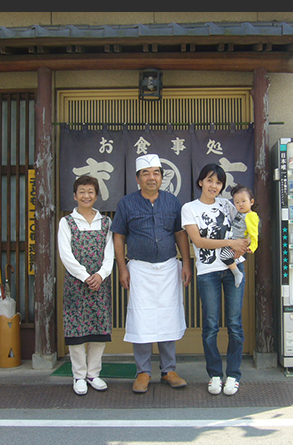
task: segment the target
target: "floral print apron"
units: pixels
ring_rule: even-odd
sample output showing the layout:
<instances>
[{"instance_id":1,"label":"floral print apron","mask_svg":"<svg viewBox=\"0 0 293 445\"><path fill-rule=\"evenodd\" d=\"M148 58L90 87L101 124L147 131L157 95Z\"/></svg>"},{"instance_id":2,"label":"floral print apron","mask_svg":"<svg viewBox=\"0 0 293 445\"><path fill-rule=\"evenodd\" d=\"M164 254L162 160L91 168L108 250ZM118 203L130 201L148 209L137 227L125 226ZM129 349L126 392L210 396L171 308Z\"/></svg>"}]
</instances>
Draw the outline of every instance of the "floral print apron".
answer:
<instances>
[{"instance_id":1,"label":"floral print apron","mask_svg":"<svg viewBox=\"0 0 293 445\"><path fill-rule=\"evenodd\" d=\"M64 337L80 337L92 335L102 335L111 334L112 326L111 287L111 274L103 280L98 291L92 291L87 284L74 277L66 270L65 272L63 302L63 315ZM85 266L87 271L91 275L101 268L109 225L108 217L102 216L101 227L100 231L95 230L89 231L80 231L71 215L67 215L66 218L72 233L71 247L73 254L79 263Z\"/></svg>"}]
</instances>

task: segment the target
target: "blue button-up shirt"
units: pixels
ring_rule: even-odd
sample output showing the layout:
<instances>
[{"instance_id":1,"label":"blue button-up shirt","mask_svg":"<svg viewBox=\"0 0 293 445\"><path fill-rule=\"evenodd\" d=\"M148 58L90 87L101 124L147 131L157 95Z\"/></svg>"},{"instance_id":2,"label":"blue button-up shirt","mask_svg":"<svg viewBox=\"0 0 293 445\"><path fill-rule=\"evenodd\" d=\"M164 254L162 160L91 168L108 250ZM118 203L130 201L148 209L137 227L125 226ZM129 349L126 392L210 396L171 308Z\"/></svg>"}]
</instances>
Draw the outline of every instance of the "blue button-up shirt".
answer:
<instances>
[{"instance_id":1,"label":"blue button-up shirt","mask_svg":"<svg viewBox=\"0 0 293 445\"><path fill-rule=\"evenodd\" d=\"M139 190L123 197L118 204L114 218L111 227L111 231L118 233L126 237L128 259L134 259L153 263L166 261L171 258L176 256L177 253L174 233L182 230L181 223L181 205L178 199L172 194L168 192L160 190L159 195L152 206L150 199L145 199Z\"/></svg>"}]
</instances>

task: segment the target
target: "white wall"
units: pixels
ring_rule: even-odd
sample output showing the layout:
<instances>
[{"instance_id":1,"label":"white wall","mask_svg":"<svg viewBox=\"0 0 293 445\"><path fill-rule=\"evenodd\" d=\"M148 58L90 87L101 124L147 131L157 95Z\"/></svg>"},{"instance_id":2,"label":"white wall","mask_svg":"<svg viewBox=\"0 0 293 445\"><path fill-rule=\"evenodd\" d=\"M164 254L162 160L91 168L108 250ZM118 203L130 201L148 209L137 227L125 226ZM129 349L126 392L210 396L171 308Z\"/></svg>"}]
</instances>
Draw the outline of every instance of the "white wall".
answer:
<instances>
[{"instance_id":1,"label":"white wall","mask_svg":"<svg viewBox=\"0 0 293 445\"><path fill-rule=\"evenodd\" d=\"M285 125L270 125L269 139L270 147L281 137L289 138L293 138L293 74L280 74L270 73L269 76L270 81L269 94L269 122L277 122L282 121Z\"/></svg>"},{"instance_id":2,"label":"white wall","mask_svg":"<svg viewBox=\"0 0 293 445\"><path fill-rule=\"evenodd\" d=\"M185 23L226 22L264 22L281 21L288 22L293 21L293 12L213 12L209 11L207 12L0 12L0 26L10 27L40 25L40 26L55 25L65 25L69 24L78 25L114 25L137 24L141 23L145 24L160 23Z\"/></svg>"}]
</instances>

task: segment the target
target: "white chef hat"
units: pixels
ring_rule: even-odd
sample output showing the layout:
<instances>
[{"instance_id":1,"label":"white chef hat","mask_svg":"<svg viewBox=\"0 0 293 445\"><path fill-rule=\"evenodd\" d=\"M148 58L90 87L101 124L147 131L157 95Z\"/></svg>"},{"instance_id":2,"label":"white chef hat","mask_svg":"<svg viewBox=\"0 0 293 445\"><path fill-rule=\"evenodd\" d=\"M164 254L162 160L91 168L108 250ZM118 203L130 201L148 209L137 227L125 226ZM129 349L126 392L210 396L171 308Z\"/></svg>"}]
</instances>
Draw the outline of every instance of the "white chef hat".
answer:
<instances>
[{"instance_id":1,"label":"white chef hat","mask_svg":"<svg viewBox=\"0 0 293 445\"><path fill-rule=\"evenodd\" d=\"M138 170L154 167L162 167L159 156L155 154L146 154L148 155L141 156L136 159L136 172L140 171Z\"/></svg>"}]
</instances>

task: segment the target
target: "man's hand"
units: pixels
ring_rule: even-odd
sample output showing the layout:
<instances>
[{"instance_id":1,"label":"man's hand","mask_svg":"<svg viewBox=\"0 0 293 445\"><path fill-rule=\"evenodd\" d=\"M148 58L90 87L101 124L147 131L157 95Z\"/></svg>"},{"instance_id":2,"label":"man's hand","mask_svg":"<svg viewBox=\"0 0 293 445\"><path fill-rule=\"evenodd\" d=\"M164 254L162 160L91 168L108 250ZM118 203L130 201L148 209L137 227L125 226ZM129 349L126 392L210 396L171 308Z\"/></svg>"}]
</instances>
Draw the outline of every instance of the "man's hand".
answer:
<instances>
[{"instance_id":1,"label":"man's hand","mask_svg":"<svg viewBox=\"0 0 293 445\"><path fill-rule=\"evenodd\" d=\"M125 236L118 233L114 233L114 245L116 257L116 259L119 271L119 280L124 289L128 290L130 286L130 275L127 268L125 258L125 241L126 237Z\"/></svg>"},{"instance_id":2,"label":"man's hand","mask_svg":"<svg viewBox=\"0 0 293 445\"><path fill-rule=\"evenodd\" d=\"M127 267L126 267L121 270L119 268L119 277L120 283L123 287L124 289L129 290L130 286L130 275L128 270Z\"/></svg>"},{"instance_id":3,"label":"man's hand","mask_svg":"<svg viewBox=\"0 0 293 445\"><path fill-rule=\"evenodd\" d=\"M182 279L184 286L185 287L186 287L190 284L192 277L192 272L190 266L185 266L183 263L182 272Z\"/></svg>"},{"instance_id":4,"label":"man's hand","mask_svg":"<svg viewBox=\"0 0 293 445\"><path fill-rule=\"evenodd\" d=\"M185 230L181 230L183 231L175 232L175 237L179 250L181 254L183 264L182 267L182 280L184 284L184 287L186 287L190 284L192 276L191 266L190 253L188 236Z\"/></svg>"}]
</instances>

